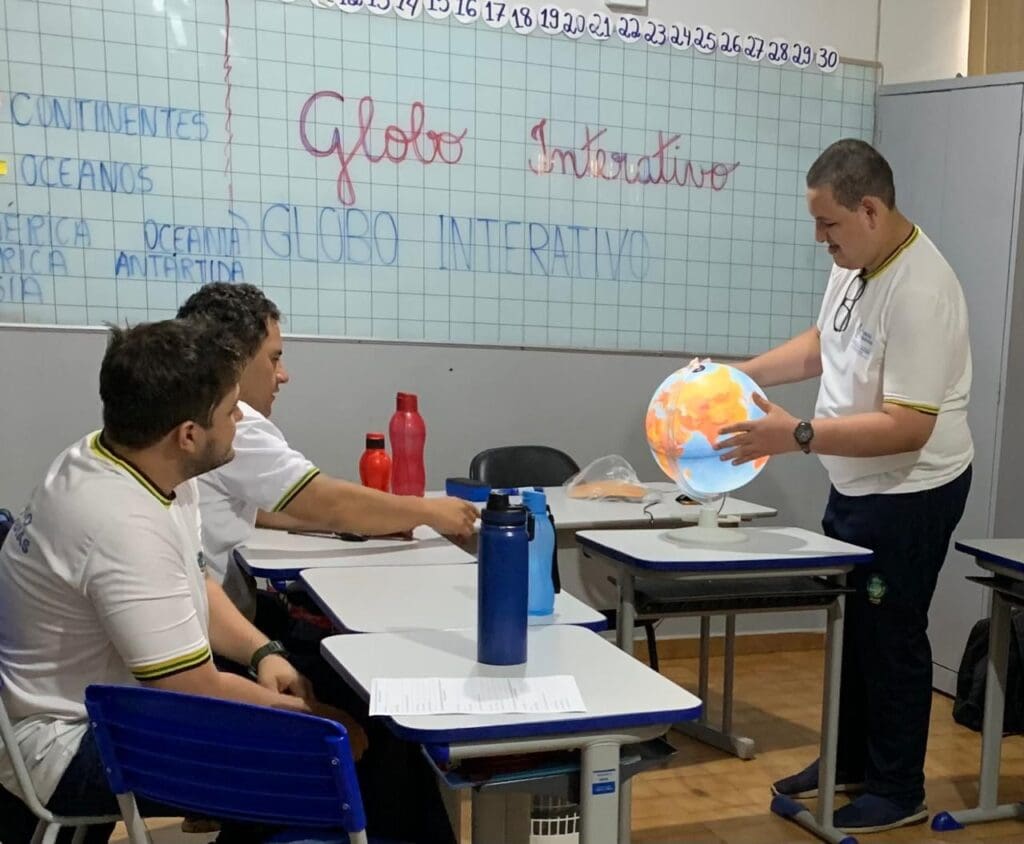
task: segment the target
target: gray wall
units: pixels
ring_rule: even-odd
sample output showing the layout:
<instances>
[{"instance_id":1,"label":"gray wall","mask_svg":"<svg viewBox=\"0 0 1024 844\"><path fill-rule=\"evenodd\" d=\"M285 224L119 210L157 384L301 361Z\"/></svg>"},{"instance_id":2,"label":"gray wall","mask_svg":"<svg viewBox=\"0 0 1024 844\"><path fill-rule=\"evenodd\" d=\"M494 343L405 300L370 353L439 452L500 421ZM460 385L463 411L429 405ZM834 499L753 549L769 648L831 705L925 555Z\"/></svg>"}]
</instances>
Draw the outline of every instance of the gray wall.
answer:
<instances>
[{"instance_id":1,"label":"gray wall","mask_svg":"<svg viewBox=\"0 0 1024 844\"><path fill-rule=\"evenodd\" d=\"M564 449L582 465L603 454L618 453L630 460L643 480L663 479L646 446L642 416L657 384L688 358L657 356L288 338L284 358L292 378L278 398L273 417L292 443L326 472L355 479L365 431L386 429L397 390L417 391L428 428L427 451L428 487L439 488L448 475L465 475L471 455L489 446L537 441ZM4 455L0 480L0 504L18 509L53 457L70 442L100 425L96 377L105 342L103 330L26 327L0 327L0 356L5 368L5 397L0 428L0 452ZM779 508L778 523L818 529L828 483L817 459L796 453L771 461L759 478L740 492L741 497ZM820 628L823 615L800 613L741 617L741 630ZM803 384L771 391L770 396L796 415L812 413L816 386ZM678 620L664 631L691 633L693 625Z\"/></svg>"}]
</instances>

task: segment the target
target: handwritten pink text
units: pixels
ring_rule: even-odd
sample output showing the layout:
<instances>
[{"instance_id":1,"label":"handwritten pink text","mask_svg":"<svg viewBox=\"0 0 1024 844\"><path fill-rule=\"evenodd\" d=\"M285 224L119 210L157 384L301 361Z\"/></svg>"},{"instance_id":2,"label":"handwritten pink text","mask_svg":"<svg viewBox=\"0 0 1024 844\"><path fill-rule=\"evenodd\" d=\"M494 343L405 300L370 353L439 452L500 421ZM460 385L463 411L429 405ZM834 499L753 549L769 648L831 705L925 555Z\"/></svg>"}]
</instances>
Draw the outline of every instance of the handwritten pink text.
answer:
<instances>
[{"instance_id":1,"label":"handwritten pink text","mask_svg":"<svg viewBox=\"0 0 1024 844\"><path fill-rule=\"evenodd\" d=\"M353 160L362 155L372 166L385 159L399 165L411 155L425 166L438 160L449 165L457 164L463 156L463 144L468 128L456 134L448 131L424 130L426 116L424 103L417 101L411 104L407 129L392 123L383 129L383 147L375 154L371 148L370 136L374 129L375 104L371 96L364 96L359 101L357 113L358 128L355 140L348 150L343 147L341 126L332 127L329 144L325 147L317 147L309 137L310 111L321 101L336 101L343 104L345 100L342 94L331 90L321 90L312 94L302 106L299 121L300 140L306 151L316 157L336 156L338 160L337 194L340 204L351 207L356 201L355 189L350 170Z\"/></svg>"},{"instance_id":2,"label":"handwritten pink text","mask_svg":"<svg viewBox=\"0 0 1024 844\"><path fill-rule=\"evenodd\" d=\"M550 146L547 137L547 118L542 118L531 128L530 136L540 146L536 158L529 159L529 169L536 174L548 174L556 171L573 176L577 179L598 178L610 181L620 180L629 184L652 185L664 184L682 187L707 188L717 192L725 188L731 174L741 163L714 162L705 167L690 160L681 161L669 154L672 149L677 149L681 134L668 135L658 130L656 148L652 153L631 157L630 153L607 150L598 144L607 129L592 130L589 126L585 126L583 142L577 150Z\"/></svg>"}]
</instances>

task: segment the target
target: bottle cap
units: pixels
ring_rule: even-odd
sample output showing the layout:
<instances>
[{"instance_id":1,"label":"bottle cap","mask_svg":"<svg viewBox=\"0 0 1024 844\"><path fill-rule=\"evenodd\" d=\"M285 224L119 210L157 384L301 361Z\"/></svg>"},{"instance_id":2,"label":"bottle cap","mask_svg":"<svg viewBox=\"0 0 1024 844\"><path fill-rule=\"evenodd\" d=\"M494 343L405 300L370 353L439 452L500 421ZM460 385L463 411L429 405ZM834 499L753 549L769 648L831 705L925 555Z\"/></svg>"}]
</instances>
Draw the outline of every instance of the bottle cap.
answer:
<instances>
[{"instance_id":1,"label":"bottle cap","mask_svg":"<svg viewBox=\"0 0 1024 844\"><path fill-rule=\"evenodd\" d=\"M523 490L521 494L523 503L532 514L537 515L546 515L547 511L546 496L544 492L539 490Z\"/></svg>"},{"instance_id":2,"label":"bottle cap","mask_svg":"<svg viewBox=\"0 0 1024 844\"><path fill-rule=\"evenodd\" d=\"M365 443L365 447L368 449L383 449L385 446L385 435L382 433L371 432L366 434Z\"/></svg>"},{"instance_id":3,"label":"bottle cap","mask_svg":"<svg viewBox=\"0 0 1024 844\"><path fill-rule=\"evenodd\" d=\"M500 526L526 526L527 518L527 510L520 505L511 505L508 494L491 492L487 499L486 507L481 511L481 519L484 524Z\"/></svg>"},{"instance_id":4,"label":"bottle cap","mask_svg":"<svg viewBox=\"0 0 1024 844\"><path fill-rule=\"evenodd\" d=\"M418 396L412 393L398 392L396 398L397 411L418 412Z\"/></svg>"},{"instance_id":5,"label":"bottle cap","mask_svg":"<svg viewBox=\"0 0 1024 844\"><path fill-rule=\"evenodd\" d=\"M456 497L473 502L483 502L488 500L491 489L485 482L464 477L452 477L445 480L445 491L448 496Z\"/></svg>"}]
</instances>

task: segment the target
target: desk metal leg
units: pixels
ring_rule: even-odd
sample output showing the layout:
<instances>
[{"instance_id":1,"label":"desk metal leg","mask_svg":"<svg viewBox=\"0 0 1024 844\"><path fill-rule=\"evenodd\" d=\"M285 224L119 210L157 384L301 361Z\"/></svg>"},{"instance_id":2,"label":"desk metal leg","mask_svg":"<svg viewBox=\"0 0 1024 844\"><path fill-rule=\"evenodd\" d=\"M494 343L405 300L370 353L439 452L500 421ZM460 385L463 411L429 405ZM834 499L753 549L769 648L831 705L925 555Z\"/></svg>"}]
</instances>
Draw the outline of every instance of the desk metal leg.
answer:
<instances>
[{"instance_id":1,"label":"desk metal leg","mask_svg":"<svg viewBox=\"0 0 1024 844\"><path fill-rule=\"evenodd\" d=\"M735 637L736 619L734 614L728 614L726 618L726 625L724 649L722 719L722 732L726 735L731 735L732 729L734 686Z\"/></svg>"},{"instance_id":2,"label":"desk metal leg","mask_svg":"<svg viewBox=\"0 0 1024 844\"><path fill-rule=\"evenodd\" d=\"M827 636L820 745L819 790L817 820L820 827L831 829L834 807L839 706L843 641L843 623L844 599L840 598L827 609Z\"/></svg>"},{"instance_id":3,"label":"desk metal leg","mask_svg":"<svg viewBox=\"0 0 1024 844\"><path fill-rule=\"evenodd\" d=\"M1010 604L997 592L993 592L990 618L988 658L986 668L986 685L982 732L982 740L978 807L952 813L942 812L933 819L932 828L938 831L958 829L968 824L1013 818L1024 817L1024 805L1017 803L998 805L998 789L1001 758L1002 729L1004 717L1006 680L1011 624Z\"/></svg>"},{"instance_id":4,"label":"desk metal leg","mask_svg":"<svg viewBox=\"0 0 1024 844\"><path fill-rule=\"evenodd\" d=\"M826 645L819 769L819 793L816 816L812 814L804 805L788 797L777 796L772 799L771 808L773 812L800 825L822 840L838 844L856 840L833 828L832 824L834 807L839 704L842 653L844 598L840 597L828 608L826 628Z\"/></svg>"},{"instance_id":5,"label":"desk metal leg","mask_svg":"<svg viewBox=\"0 0 1024 844\"><path fill-rule=\"evenodd\" d=\"M474 789L472 796L472 816L471 823L473 844L494 844L500 842L511 844L530 844L532 795L528 793L507 792L502 790Z\"/></svg>"},{"instance_id":6,"label":"desk metal leg","mask_svg":"<svg viewBox=\"0 0 1024 844\"><path fill-rule=\"evenodd\" d=\"M710 632L710 616L702 615L700 619L699 664L699 696L701 700L706 702L708 697L709 685ZM708 709L706 704L702 709L699 721L704 724L708 722Z\"/></svg>"},{"instance_id":7,"label":"desk metal leg","mask_svg":"<svg viewBox=\"0 0 1024 844\"><path fill-rule=\"evenodd\" d=\"M583 746L581 756L580 799L580 844L614 844L617 840L622 844L628 844L629 838L621 839L620 824L620 796L629 797L624 791L620 794L619 770L620 764L620 745L613 741L599 741Z\"/></svg>"},{"instance_id":8,"label":"desk metal leg","mask_svg":"<svg viewBox=\"0 0 1024 844\"><path fill-rule=\"evenodd\" d=\"M723 706L721 728L710 725L708 708L710 637L710 616L700 616L700 643L699 696L704 703L699 720L675 725L677 731L743 759L747 760L755 758L755 744L752 738L732 734L732 724L734 689L735 633L735 614L728 614L726 618L725 645L723 679Z\"/></svg>"},{"instance_id":9,"label":"desk metal leg","mask_svg":"<svg viewBox=\"0 0 1024 844\"><path fill-rule=\"evenodd\" d=\"M633 647L633 637L635 618L634 575L629 571L620 567L617 577L618 597L616 643L619 648L632 656L634 652Z\"/></svg>"}]
</instances>

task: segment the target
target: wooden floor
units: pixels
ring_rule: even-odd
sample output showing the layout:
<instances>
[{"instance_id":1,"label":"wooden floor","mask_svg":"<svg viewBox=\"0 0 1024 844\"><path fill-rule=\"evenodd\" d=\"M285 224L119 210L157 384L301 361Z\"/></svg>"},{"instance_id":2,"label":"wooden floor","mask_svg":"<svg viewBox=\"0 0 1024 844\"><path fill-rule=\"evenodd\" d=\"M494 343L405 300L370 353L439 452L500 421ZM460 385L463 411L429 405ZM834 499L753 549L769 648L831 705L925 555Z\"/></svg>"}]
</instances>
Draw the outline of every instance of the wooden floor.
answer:
<instances>
[{"instance_id":1,"label":"wooden floor","mask_svg":"<svg viewBox=\"0 0 1024 844\"><path fill-rule=\"evenodd\" d=\"M800 769L816 757L823 653L814 650L737 656L735 722L742 732L756 739L758 754L755 760L742 761L673 733L672 740L680 750L669 767L637 777L633 790L633 842L705 842L709 844L789 844L816 840L799 828L776 818L769 811L771 781ZM980 746L980 736L955 724L951 716L951 700L935 694L929 752L926 766L928 806L933 813L975 804ZM1024 841L1024 822L1004 821L938 835L925 824L861 838L875 842L941 842L945 844ZM1024 799L1024 736L1004 739L1001 791L1002 800ZM203 844L213 836L180 834L177 823L152 822L156 844ZM696 659L664 660L662 671L686 687L696 689ZM712 660L713 679L720 673L721 660ZM712 711L717 713L718 697L712 693ZM111 840L125 840L123 834Z\"/></svg>"},{"instance_id":2,"label":"wooden floor","mask_svg":"<svg viewBox=\"0 0 1024 844\"><path fill-rule=\"evenodd\" d=\"M758 758L744 762L674 733L672 741L680 749L670 767L640 776L633 788L633 842L696 842L740 844L784 844L816 840L803 830L769 813L770 782L803 768L817 756L823 657L820 650L738 656L736 662L736 695L734 721L740 731L756 740ZM951 714L952 700L935 693L926 770L927 805L933 813L975 804L981 736L954 723ZM1024 842L1024 822L1004 821L938 835L925 824L861 838L874 842ZM1024 800L1024 736L1004 739L1000 798ZM663 672L687 688L697 688L697 660L676 660L663 663ZM712 660L712 677L719 675L722 660ZM712 694L712 713L718 713L718 697Z\"/></svg>"}]
</instances>

